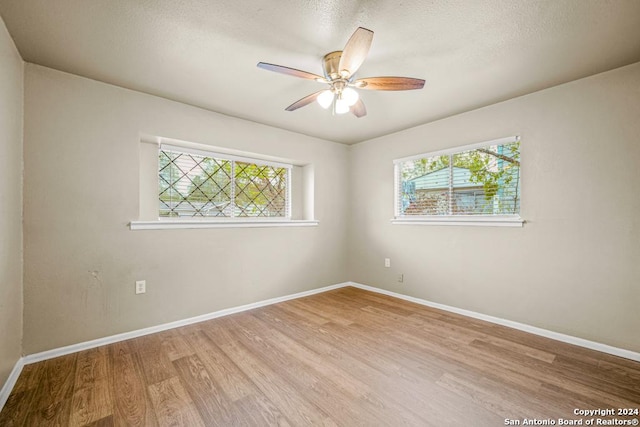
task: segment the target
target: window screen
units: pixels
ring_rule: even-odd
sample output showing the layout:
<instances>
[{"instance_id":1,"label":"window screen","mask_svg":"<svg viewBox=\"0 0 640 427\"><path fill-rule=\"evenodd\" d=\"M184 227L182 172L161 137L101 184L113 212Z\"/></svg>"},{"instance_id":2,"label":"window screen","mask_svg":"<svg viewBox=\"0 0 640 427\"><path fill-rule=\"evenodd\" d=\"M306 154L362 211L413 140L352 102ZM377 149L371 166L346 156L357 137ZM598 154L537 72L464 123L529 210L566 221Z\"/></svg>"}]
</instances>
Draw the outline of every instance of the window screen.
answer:
<instances>
[{"instance_id":1,"label":"window screen","mask_svg":"<svg viewBox=\"0 0 640 427\"><path fill-rule=\"evenodd\" d=\"M242 158L227 157L213 153L163 146L159 151L159 217L187 218L202 217L239 218L261 217L290 218L290 205L289 194L291 165L277 164Z\"/></svg>"},{"instance_id":2,"label":"window screen","mask_svg":"<svg viewBox=\"0 0 640 427\"><path fill-rule=\"evenodd\" d=\"M396 161L395 166L397 187L396 194L396 217L425 216L497 215L519 215L521 194L520 185L520 140L514 137L511 142L505 142L470 148L450 151L439 155L422 155Z\"/></svg>"}]
</instances>

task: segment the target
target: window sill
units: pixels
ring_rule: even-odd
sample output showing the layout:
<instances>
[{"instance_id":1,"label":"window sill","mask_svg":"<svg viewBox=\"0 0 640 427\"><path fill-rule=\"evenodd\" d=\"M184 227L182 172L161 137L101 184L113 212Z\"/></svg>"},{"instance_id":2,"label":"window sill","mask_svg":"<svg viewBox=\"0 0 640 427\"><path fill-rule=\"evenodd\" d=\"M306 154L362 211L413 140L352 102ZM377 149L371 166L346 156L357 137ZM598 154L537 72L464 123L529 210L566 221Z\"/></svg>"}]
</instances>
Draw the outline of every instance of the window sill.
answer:
<instances>
[{"instance_id":1,"label":"window sill","mask_svg":"<svg viewBox=\"0 0 640 427\"><path fill-rule=\"evenodd\" d=\"M523 227L525 220L517 216L452 216L430 217L397 218L390 220L393 225L435 225L458 226L482 226L505 227Z\"/></svg>"},{"instance_id":2,"label":"window sill","mask_svg":"<svg viewBox=\"0 0 640 427\"><path fill-rule=\"evenodd\" d=\"M130 230L148 230L171 229L197 229L220 228L244 228L267 227L304 227L317 226L320 222L316 220L228 220L224 221L218 220L157 220L153 221L130 221Z\"/></svg>"}]
</instances>

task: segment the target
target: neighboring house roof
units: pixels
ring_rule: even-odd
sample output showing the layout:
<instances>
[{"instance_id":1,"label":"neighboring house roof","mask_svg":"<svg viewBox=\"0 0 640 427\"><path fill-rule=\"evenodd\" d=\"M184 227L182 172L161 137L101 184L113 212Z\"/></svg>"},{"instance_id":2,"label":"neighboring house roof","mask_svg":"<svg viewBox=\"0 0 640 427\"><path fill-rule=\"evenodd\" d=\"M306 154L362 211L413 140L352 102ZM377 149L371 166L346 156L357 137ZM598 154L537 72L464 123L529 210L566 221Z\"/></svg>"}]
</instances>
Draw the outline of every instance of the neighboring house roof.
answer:
<instances>
[{"instance_id":1,"label":"neighboring house roof","mask_svg":"<svg viewBox=\"0 0 640 427\"><path fill-rule=\"evenodd\" d=\"M449 187L449 178L450 170L446 167L409 180L409 181L415 184L415 190L424 190L443 189ZM469 169L455 166L453 168L453 188L482 187L482 184L470 181L471 173Z\"/></svg>"}]
</instances>

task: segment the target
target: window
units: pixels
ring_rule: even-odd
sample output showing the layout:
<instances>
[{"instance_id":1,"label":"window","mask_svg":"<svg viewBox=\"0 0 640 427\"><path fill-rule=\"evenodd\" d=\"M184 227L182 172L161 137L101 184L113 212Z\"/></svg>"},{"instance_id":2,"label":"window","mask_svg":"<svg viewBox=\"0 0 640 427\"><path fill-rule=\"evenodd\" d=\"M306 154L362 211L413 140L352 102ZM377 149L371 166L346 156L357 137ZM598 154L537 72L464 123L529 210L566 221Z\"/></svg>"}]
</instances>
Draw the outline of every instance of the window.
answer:
<instances>
[{"instance_id":1,"label":"window","mask_svg":"<svg viewBox=\"0 0 640 427\"><path fill-rule=\"evenodd\" d=\"M502 139L435 153L431 153L395 160L396 196L396 219L452 221L457 222L471 219L475 220L488 217L519 220L521 192L520 183L520 142L517 136Z\"/></svg>"},{"instance_id":2,"label":"window","mask_svg":"<svg viewBox=\"0 0 640 427\"><path fill-rule=\"evenodd\" d=\"M158 171L159 189L158 196L160 218L217 218L221 219L230 218L291 219L290 197L291 165L232 156L174 146L162 145L158 152Z\"/></svg>"}]
</instances>

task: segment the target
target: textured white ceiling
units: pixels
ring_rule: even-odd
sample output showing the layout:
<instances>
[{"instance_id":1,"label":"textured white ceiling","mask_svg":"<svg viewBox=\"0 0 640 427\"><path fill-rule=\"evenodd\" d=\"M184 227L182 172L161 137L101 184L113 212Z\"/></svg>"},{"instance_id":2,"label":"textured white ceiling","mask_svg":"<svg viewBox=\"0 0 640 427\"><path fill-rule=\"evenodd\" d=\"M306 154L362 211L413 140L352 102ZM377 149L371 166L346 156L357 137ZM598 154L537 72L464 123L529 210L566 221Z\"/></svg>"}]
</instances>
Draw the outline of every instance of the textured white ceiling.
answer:
<instances>
[{"instance_id":1,"label":"textured white ceiling","mask_svg":"<svg viewBox=\"0 0 640 427\"><path fill-rule=\"evenodd\" d=\"M368 1L254 0L0 0L0 14L26 61L235 116L334 141L354 143L635 62L640 61L640 0L372 0ZM424 90L401 92L360 91L369 115L358 120L354 115L333 116L315 103L291 113L284 110L291 103L322 88L322 84L257 69L256 62L264 61L322 74L321 59L325 53L341 49L358 25L375 31L372 48L357 77L396 75L426 79Z\"/></svg>"}]
</instances>

